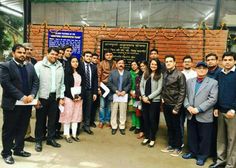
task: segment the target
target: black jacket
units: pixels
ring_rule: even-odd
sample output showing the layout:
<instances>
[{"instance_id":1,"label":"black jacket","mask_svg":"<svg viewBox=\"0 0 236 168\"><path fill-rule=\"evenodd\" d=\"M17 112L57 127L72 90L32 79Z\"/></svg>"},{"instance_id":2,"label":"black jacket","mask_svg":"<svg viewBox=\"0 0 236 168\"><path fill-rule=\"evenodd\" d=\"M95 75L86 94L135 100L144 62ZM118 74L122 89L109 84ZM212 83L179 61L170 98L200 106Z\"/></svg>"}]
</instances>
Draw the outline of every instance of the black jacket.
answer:
<instances>
[{"instance_id":1,"label":"black jacket","mask_svg":"<svg viewBox=\"0 0 236 168\"><path fill-rule=\"evenodd\" d=\"M72 73L67 71L65 71L64 81L65 87L65 94L64 92L65 97L67 97L73 100L73 97L71 93L71 87L74 87L74 78ZM83 92L83 88L81 86L81 94L78 96L82 96ZM83 81L83 80L81 80L81 85ZM82 79L82 77L80 78Z\"/></svg>"},{"instance_id":2,"label":"black jacket","mask_svg":"<svg viewBox=\"0 0 236 168\"><path fill-rule=\"evenodd\" d=\"M91 71L91 82L92 86L91 86L93 94L99 95L98 94L98 78L97 69L95 65L91 64L90 63ZM81 75L82 79L82 81L85 81L86 76L85 75L85 66L84 62L80 62L79 65L79 74ZM82 90L85 91L85 82L82 82L81 87L82 85Z\"/></svg>"},{"instance_id":3,"label":"black jacket","mask_svg":"<svg viewBox=\"0 0 236 168\"><path fill-rule=\"evenodd\" d=\"M172 70L174 71L166 71L163 76L163 83L162 98L164 99L164 103L168 105L173 105L175 111L179 112L180 109L184 101L186 93L186 80L184 74L176 69Z\"/></svg>"},{"instance_id":4,"label":"black jacket","mask_svg":"<svg viewBox=\"0 0 236 168\"><path fill-rule=\"evenodd\" d=\"M19 100L24 96L23 91L23 85L20 73L16 63L15 64L14 60L10 60L10 61L0 64L0 72L1 84L3 89L2 102L2 108L6 110L13 110L15 106L16 100ZM29 63L25 65L27 73L28 73L28 86L30 91L30 95L32 95L36 96L37 92L39 88L39 80L35 71L34 66L30 63Z\"/></svg>"}]
</instances>

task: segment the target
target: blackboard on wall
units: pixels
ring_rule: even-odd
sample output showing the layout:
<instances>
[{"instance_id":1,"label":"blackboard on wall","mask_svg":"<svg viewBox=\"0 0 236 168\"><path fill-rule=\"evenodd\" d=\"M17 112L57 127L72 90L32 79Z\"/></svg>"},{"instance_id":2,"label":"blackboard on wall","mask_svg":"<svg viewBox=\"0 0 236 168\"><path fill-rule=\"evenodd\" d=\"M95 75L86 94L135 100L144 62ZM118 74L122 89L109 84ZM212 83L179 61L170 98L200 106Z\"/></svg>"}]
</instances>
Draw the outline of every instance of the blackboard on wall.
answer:
<instances>
[{"instance_id":1,"label":"blackboard on wall","mask_svg":"<svg viewBox=\"0 0 236 168\"><path fill-rule=\"evenodd\" d=\"M124 57L126 62L126 68L130 67L130 63L134 60L138 61L147 60L149 55L149 41L130 41L112 40L101 40L100 54L100 58L101 60L105 59L104 56L105 52L109 50L112 51L113 55L113 58L116 59L122 57Z\"/></svg>"}]
</instances>

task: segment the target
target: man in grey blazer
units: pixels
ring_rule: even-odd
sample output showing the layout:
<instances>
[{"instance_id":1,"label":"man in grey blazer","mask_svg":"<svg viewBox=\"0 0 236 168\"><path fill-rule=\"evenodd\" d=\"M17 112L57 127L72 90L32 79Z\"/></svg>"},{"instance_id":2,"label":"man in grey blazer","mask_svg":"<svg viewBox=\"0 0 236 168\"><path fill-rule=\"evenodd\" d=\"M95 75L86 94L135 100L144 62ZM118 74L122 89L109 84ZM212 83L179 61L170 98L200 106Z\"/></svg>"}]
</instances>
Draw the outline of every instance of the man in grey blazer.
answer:
<instances>
[{"instance_id":1,"label":"man in grey blazer","mask_svg":"<svg viewBox=\"0 0 236 168\"><path fill-rule=\"evenodd\" d=\"M24 46L20 44L15 44L12 49L13 59L0 65L0 72L1 84L3 89L2 102L3 116L2 139L2 145L3 149L1 153L4 160L7 164L14 164L14 160L12 156L12 149L14 152L13 154L22 157L29 157L31 154L28 152L24 151L24 139L31 115L32 105L16 105L16 100L21 100L25 104L32 102L37 93L39 86L39 80L37 76L34 68L32 64L25 62L26 56L26 50ZM13 142L15 143L13 147Z\"/></svg>"},{"instance_id":2,"label":"man in grey blazer","mask_svg":"<svg viewBox=\"0 0 236 168\"><path fill-rule=\"evenodd\" d=\"M213 124L213 106L217 103L218 87L218 82L211 78L207 77L208 68L206 62L199 62L196 66L197 78L193 78L187 81L187 91L186 97L184 103L185 109L186 107L188 112L187 115L187 134L189 150L189 153L184 154L182 157L185 159L189 159L196 158L196 164L200 166L204 165L207 158L210 154L211 140Z\"/></svg>"},{"instance_id":3,"label":"man in grey blazer","mask_svg":"<svg viewBox=\"0 0 236 168\"><path fill-rule=\"evenodd\" d=\"M122 97L129 96L126 94L128 94L131 88L131 77L130 72L124 69L125 67L125 63L124 59L120 58L117 62L116 64L117 68L116 70L113 70L109 76L108 82L108 86L110 90L111 93L109 98L113 101L111 105L111 120L112 134L113 136L116 132L119 125L120 133L123 135L125 135L125 127L126 117L127 106L128 98L126 102L122 101L124 100L118 101L120 100L117 101L113 98L118 97ZM118 125L117 120L118 108L119 110L119 123Z\"/></svg>"}]
</instances>

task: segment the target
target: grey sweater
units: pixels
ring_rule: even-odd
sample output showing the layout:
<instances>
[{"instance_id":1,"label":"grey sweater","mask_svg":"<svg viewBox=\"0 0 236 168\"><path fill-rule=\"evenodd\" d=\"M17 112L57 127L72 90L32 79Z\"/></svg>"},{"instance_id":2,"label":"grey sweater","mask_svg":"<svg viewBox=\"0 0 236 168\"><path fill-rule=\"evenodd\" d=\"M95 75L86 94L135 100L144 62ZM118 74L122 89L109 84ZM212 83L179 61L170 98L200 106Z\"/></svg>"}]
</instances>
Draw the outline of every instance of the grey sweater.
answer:
<instances>
[{"instance_id":1,"label":"grey sweater","mask_svg":"<svg viewBox=\"0 0 236 168\"><path fill-rule=\"evenodd\" d=\"M160 102L161 98L161 94L163 81L163 76L161 73L161 78L157 81L153 79L153 75L151 75L151 94L149 95L145 95L145 88L147 80L145 78L144 80L144 75L143 73L140 84L140 88L141 96L147 96L150 100L151 98L152 102Z\"/></svg>"},{"instance_id":2,"label":"grey sweater","mask_svg":"<svg viewBox=\"0 0 236 168\"><path fill-rule=\"evenodd\" d=\"M40 83L39 89L38 93L37 98L41 98L46 99L48 98L50 93L51 87L52 78L51 73L50 64L48 61L46 55L43 60L36 63L35 66L35 70L38 76ZM64 98L65 85L64 84L64 70L62 64L58 61L55 62L56 70L56 82L55 80L56 88L56 98Z\"/></svg>"}]
</instances>

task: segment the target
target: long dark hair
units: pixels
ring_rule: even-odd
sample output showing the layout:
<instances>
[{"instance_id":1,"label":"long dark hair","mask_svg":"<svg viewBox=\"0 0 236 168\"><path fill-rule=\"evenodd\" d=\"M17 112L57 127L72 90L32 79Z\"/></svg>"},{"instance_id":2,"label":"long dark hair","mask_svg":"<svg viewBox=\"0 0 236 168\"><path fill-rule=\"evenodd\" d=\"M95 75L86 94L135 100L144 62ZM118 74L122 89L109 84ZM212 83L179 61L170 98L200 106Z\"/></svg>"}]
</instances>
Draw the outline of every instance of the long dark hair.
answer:
<instances>
[{"instance_id":1,"label":"long dark hair","mask_svg":"<svg viewBox=\"0 0 236 168\"><path fill-rule=\"evenodd\" d=\"M155 71L153 79L157 81L161 78L161 64L159 60L160 59L155 58L153 60L152 58L149 62L149 64L147 69L144 73L144 79L147 80L150 76L152 72L150 66L152 61L155 61L157 64L157 70Z\"/></svg>"},{"instance_id":2,"label":"long dark hair","mask_svg":"<svg viewBox=\"0 0 236 168\"><path fill-rule=\"evenodd\" d=\"M72 74L74 73L74 71L71 65L71 60L75 58L76 58L79 64L79 59L75 56L71 56L67 61L65 67L65 73ZM78 69L79 65L76 70L78 73Z\"/></svg>"},{"instance_id":3,"label":"long dark hair","mask_svg":"<svg viewBox=\"0 0 236 168\"><path fill-rule=\"evenodd\" d=\"M138 61L134 60L132 62L131 60L130 66L130 70L134 70L132 68L132 63L136 63L139 70L140 70L140 67Z\"/></svg>"}]
</instances>

